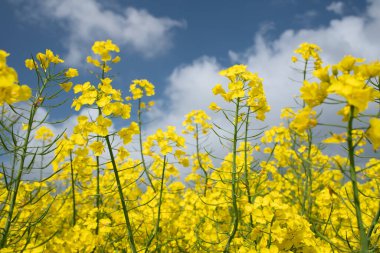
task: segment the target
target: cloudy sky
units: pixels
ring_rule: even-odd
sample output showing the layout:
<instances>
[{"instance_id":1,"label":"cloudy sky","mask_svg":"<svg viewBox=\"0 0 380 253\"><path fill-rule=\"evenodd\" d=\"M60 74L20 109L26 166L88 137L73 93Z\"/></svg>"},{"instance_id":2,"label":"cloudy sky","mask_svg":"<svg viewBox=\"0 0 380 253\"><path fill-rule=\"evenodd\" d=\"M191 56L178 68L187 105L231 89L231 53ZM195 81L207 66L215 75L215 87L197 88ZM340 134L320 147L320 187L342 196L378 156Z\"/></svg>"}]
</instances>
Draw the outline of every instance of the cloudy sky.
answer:
<instances>
[{"instance_id":1,"label":"cloudy sky","mask_svg":"<svg viewBox=\"0 0 380 253\"><path fill-rule=\"evenodd\" d=\"M157 86L156 97L157 107L150 116L155 128L168 125L180 125L184 115L193 109L206 109L211 101L217 101L211 93L212 87L219 82L225 82L218 75L218 71L235 63L247 64L250 70L259 74L264 80L264 87L272 110L267 119L268 125L277 122L281 107L294 105L293 96L297 94L299 83L292 81L300 79L291 62L292 51L302 42L318 43L323 49L322 57L326 63L336 63L343 56L349 54L371 60L380 58L380 0L350 0L342 1L320 0L235 0L190 0L111 0L107 1L91 0L2 0L0 4L1 32L0 48L11 53L8 63L19 72L21 82L34 86L32 76L24 67L24 59L31 55L49 48L60 55L68 66L78 68L81 76L77 79L77 83L95 79L88 74L89 67L84 63L94 40L111 39L120 46L122 62L114 69L115 87L127 92L131 80L145 78ZM62 114L73 114L68 105ZM75 94L69 93L71 99Z\"/></svg>"}]
</instances>

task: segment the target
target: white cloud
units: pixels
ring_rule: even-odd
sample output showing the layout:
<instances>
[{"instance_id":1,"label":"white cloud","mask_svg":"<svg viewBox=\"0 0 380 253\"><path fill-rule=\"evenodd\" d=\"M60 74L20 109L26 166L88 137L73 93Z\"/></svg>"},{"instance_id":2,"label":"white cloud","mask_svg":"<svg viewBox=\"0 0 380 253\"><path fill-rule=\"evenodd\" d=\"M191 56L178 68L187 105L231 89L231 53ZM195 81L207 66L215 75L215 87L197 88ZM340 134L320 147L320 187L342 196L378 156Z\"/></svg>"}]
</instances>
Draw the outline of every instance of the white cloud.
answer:
<instances>
[{"instance_id":1,"label":"white cloud","mask_svg":"<svg viewBox=\"0 0 380 253\"><path fill-rule=\"evenodd\" d=\"M368 60L375 60L380 54L380 50L378 46L380 39L380 35L373 32L380 28L380 20L377 15L373 15L374 9L379 10L380 6L378 1L368 5L368 10L373 11L361 17L348 16L338 20L332 20L328 26L316 29L306 29L298 31L288 30L283 32L279 38L272 42L266 41L261 34L257 35L253 46L244 53L240 55L240 59L244 61L250 68L264 78L264 83L269 103L272 107L271 119L275 120L278 116L282 107L286 106L295 105L292 101L294 95L298 93L299 84L290 80L290 78L300 80L301 76L290 69L293 65L290 60L294 50L300 43L305 42L316 43L323 49L322 56L326 64L338 62L344 55L351 54L357 57L362 57Z\"/></svg>"},{"instance_id":2,"label":"white cloud","mask_svg":"<svg viewBox=\"0 0 380 253\"><path fill-rule=\"evenodd\" d=\"M302 76L293 70L294 65L291 61L292 52L300 43L305 42L316 43L322 47L322 57L326 64L338 62L344 55L351 54L357 57L363 57L373 61L380 56L380 34L376 31L380 30L380 1L373 0L368 2L367 12L360 16L348 16L333 20L326 26L315 29L289 30L284 31L278 38L272 41L267 40L262 33L256 34L253 45L249 48L240 52L228 51L232 62L248 64L250 71L257 72L260 77L264 78L264 88L266 92L268 101L272 108L267 117L266 124L271 125L278 124L281 108L296 105L293 99L299 92L300 84L290 79L301 80ZM204 109L215 99L210 90L217 82L227 83L224 79L217 75L218 71L227 66L222 66L216 59L208 57L202 57L189 64L176 68L169 78L169 85L166 90L166 101L157 102L167 105L155 110L155 124L150 125L151 130L168 124L175 125L179 127L186 113L194 109ZM331 109L325 115L325 119L340 120ZM214 113L209 115L216 117Z\"/></svg>"},{"instance_id":3,"label":"white cloud","mask_svg":"<svg viewBox=\"0 0 380 253\"><path fill-rule=\"evenodd\" d=\"M329 11L333 12L337 14L342 15L344 10L344 3L339 1L337 2L333 2L325 8Z\"/></svg>"},{"instance_id":4,"label":"white cloud","mask_svg":"<svg viewBox=\"0 0 380 253\"><path fill-rule=\"evenodd\" d=\"M180 132L186 114L193 110L206 110L211 117L215 115L208 110L209 105L212 101L217 102L221 102L212 94L211 90L215 85L217 83L223 81L222 77L218 75L221 67L215 58L208 57L204 56L196 60L190 64L178 67L174 70L168 79L169 85L166 89L164 97L165 97L165 101L161 100L157 101L157 107L147 115L149 122L153 122L154 124L148 126L148 132L150 133L154 132L157 128L165 128L169 125L175 126Z\"/></svg>"},{"instance_id":5,"label":"white cloud","mask_svg":"<svg viewBox=\"0 0 380 253\"><path fill-rule=\"evenodd\" d=\"M83 61L88 52L83 52L82 48L88 48L94 40L100 40L111 39L121 46L125 46L131 48L146 57L152 57L162 53L170 47L172 43L172 31L176 28L184 28L187 24L183 21L179 21L171 19L167 17L155 17L147 11L142 9L141 10L130 7L125 8L121 8L117 11L108 9L97 0L52 0L48 1L36 0L25 2L25 0L16 0L17 5L23 9L22 14L43 22L51 21L59 23L61 28L60 32L65 33L62 37L66 38L62 42L67 48L68 52L65 58L66 62L70 64L75 65Z\"/></svg>"}]
</instances>

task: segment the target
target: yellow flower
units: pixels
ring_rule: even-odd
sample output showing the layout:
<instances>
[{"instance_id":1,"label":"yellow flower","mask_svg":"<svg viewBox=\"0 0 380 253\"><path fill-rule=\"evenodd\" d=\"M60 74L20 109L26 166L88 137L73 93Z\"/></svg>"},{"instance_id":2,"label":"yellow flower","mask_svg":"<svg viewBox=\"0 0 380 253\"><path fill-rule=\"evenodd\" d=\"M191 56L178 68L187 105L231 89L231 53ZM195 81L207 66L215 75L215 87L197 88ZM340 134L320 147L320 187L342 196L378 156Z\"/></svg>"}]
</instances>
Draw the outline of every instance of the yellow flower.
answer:
<instances>
[{"instance_id":1,"label":"yellow flower","mask_svg":"<svg viewBox=\"0 0 380 253\"><path fill-rule=\"evenodd\" d=\"M18 86L14 87L14 91L18 92L17 93L17 101L25 101L29 99L32 95L32 91L30 87L26 85L20 85L22 86L16 85Z\"/></svg>"},{"instance_id":2,"label":"yellow flower","mask_svg":"<svg viewBox=\"0 0 380 253\"><path fill-rule=\"evenodd\" d=\"M345 74L349 73L350 71L354 70L355 66L356 63L360 63L366 60L362 58L356 58L350 55L347 55L338 63L337 68L343 72Z\"/></svg>"},{"instance_id":3,"label":"yellow flower","mask_svg":"<svg viewBox=\"0 0 380 253\"><path fill-rule=\"evenodd\" d=\"M3 68L7 66L6 63L6 59L10 54L3 50L0 50L0 68Z\"/></svg>"},{"instance_id":4,"label":"yellow flower","mask_svg":"<svg viewBox=\"0 0 380 253\"><path fill-rule=\"evenodd\" d=\"M22 123L22 129L23 131L27 131L29 129L29 125L26 123Z\"/></svg>"},{"instance_id":5,"label":"yellow flower","mask_svg":"<svg viewBox=\"0 0 380 253\"><path fill-rule=\"evenodd\" d=\"M92 47L92 51L96 54L101 56L101 60L105 62L111 60L110 52L118 52L120 51L118 46L112 43L112 40L109 40L105 41L95 41L95 42Z\"/></svg>"},{"instance_id":6,"label":"yellow flower","mask_svg":"<svg viewBox=\"0 0 380 253\"><path fill-rule=\"evenodd\" d=\"M282 108L281 111L280 118L282 118L289 119L294 118L295 114L295 113L292 108L286 107L284 108Z\"/></svg>"},{"instance_id":7,"label":"yellow flower","mask_svg":"<svg viewBox=\"0 0 380 253\"><path fill-rule=\"evenodd\" d=\"M119 160L120 159L122 161L126 159L126 157L127 157L131 154L122 146L120 146L118 150L117 156Z\"/></svg>"},{"instance_id":8,"label":"yellow flower","mask_svg":"<svg viewBox=\"0 0 380 253\"><path fill-rule=\"evenodd\" d=\"M44 140L50 141L54 136L54 134L52 130L45 126L41 126L41 127L37 129L35 136L35 139L38 140Z\"/></svg>"},{"instance_id":9,"label":"yellow flower","mask_svg":"<svg viewBox=\"0 0 380 253\"><path fill-rule=\"evenodd\" d=\"M346 141L345 136L345 134L337 134L333 133L331 137L327 138L321 142L331 144L337 144L344 143Z\"/></svg>"},{"instance_id":10,"label":"yellow flower","mask_svg":"<svg viewBox=\"0 0 380 253\"><path fill-rule=\"evenodd\" d=\"M266 98L263 87L262 80L258 75L247 70L247 66L243 65L235 65L227 69L223 70L218 74L226 77L230 80L227 91L223 89L221 84L217 84L211 91L216 95L221 95L226 102L230 102L237 99L246 100L246 105L250 107L251 111L256 114L256 118L260 120L265 120L265 113L269 111L270 107L267 103ZM217 111L221 109L217 107L216 108L216 104L211 104L209 108L212 110Z\"/></svg>"},{"instance_id":11,"label":"yellow flower","mask_svg":"<svg viewBox=\"0 0 380 253\"><path fill-rule=\"evenodd\" d=\"M175 131L175 127L173 126L167 126L167 130L165 133L162 129L158 129L154 135L148 136L147 140L144 142L143 147L143 153L147 155L156 156L159 154L152 152L152 150L153 146L157 146L161 149L159 153L165 156L166 155L170 153L172 153L174 148L184 148L185 146L185 139L177 134ZM177 160L179 155L177 151ZM182 162L186 163L186 161ZM183 154L185 153L180 153Z\"/></svg>"},{"instance_id":12,"label":"yellow flower","mask_svg":"<svg viewBox=\"0 0 380 253\"><path fill-rule=\"evenodd\" d=\"M178 182L174 182L170 184L169 189L175 192L178 191L183 191L185 189L185 185L182 184L184 183Z\"/></svg>"},{"instance_id":13,"label":"yellow flower","mask_svg":"<svg viewBox=\"0 0 380 253\"><path fill-rule=\"evenodd\" d=\"M350 113L350 107L351 106L347 105L345 106L337 112L337 114L343 116L343 117L342 121L344 122L348 121ZM353 115L355 118L358 114L358 113L357 109L354 109L354 115Z\"/></svg>"},{"instance_id":14,"label":"yellow flower","mask_svg":"<svg viewBox=\"0 0 380 253\"><path fill-rule=\"evenodd\" d=\"M245 72L246 72L247 65L235 65L227 69L221 71L218 73L222 76L224 76L230 79L231 82L235 81L237 76Z\"/></svg>"},{"instance_id":15,"label":"yellow flower","mask_svg":"<svg viewBox=\"0 0 380 253\"><path fill-rule=\"evenodd\" d=\"M280 252L277 246L275 245L271 245L269 249L268 248L264 248L259 252L262 253L278 253Z\"/></svg>"},{"instance_id":16,"label":"yellow flower","mask_svg":"<svg viewBox=\"0 0 380 253\"><path fill-rule=\"evenodd\" d=\"M101 66L100 62L96 59L94 59L90 56L87 56L87 59L86 59L88 63L90 63L97 67L101 67Z\"/></svg>"},{"instance_id":17,"label":"yellow flower","mask_svg":"<svg viewBox=\"0 0 380 253\"><path fill-rule=\"evenodd\" d=\"M9 55L6 51L0 50L0 106L4 104L4 103L11 104L18 102L25 101L31 97L32 93L31 88L26 85L19 85L18 76L16 71L12 68L7 66L6 59Z\"/></svg>"},{"instance_id":18,"label":"yellow flower","mask_svg":"<svg viewBox=\"0 0 380 253\"><path fill-rule=\"evenodd\" d=\"M83 85L79 84L75 85L74 88L74 93L82 93L82 95L75 99L74 100L71 107L75 107L75 110L80 110L80 108L84 105L91 105L95 103L98 97L98 92L96 88L88 82L85 82Z\"/></svg>"},{"instance_id":19,"label":"yellow flower","mask_svg":"<svg viewBox=\"0 0 380 253\"><path fill-rule=\"evenodd\" d=\"M220 94L224 94L226 93L221 84L217 84L212 90L213 94L216 95Z\"/></svg>"},{"instance_id":20,"label":"yellow flower","mask_svg":"<svg viewBox=\"0 0 380 253\"><path fill-rule=\"evenodd\" d=\"M97 105L101 108L102 108L111 102L111 97L107 96L104 96L104 95L100 97L96 102Z\"/></svg>"},{"instance_id":21,"label":"yellow flower","mask_svg":"<svg viewBox=\"0 0 380 253\"><path fill-rule=\"evenodd\" d=\"M151 96L155 95L155 89L154 85L147 80L146 79L143 79L139 80L133 80L132 85L131 83L129 91L133 94L132 95L133 100L137 100L143 97L145 90L145 95L147 96Z\"/></svg>"},{"instance_id":22,"label":"yellow flower","mask_svg":"<svg viewBox=\"0 0 380 253\"><path fill-rule=\"evenodd\" d=\"M308 106L313 107L320 105L325 99L327 96L327 89L329 85L328 83L324 82L323 82L319 84L315 82L311 83L306 80L305 80L303 85L300 90L301 94L301 98L305 101Z\"/></svg>"},{"instance_id":23,"label":"yellow flower","mask_svg":"<svg viewBox=\"0 0 380 253\"><path fill-rule=\"evenodd\" d=\"M26 69L27 68L31 70L35 69L37 68L37 64L35 63L33 59L26 59L25 62Z\"/></svg>"},{"instance_id":24,"label":"yellow flower","mask_svg":"<svg viewBox=\"0 0 380 253\"><path fill-rule=\"evenodd\" d=\"M366 79L369 79L378 76L380 76L380 61L376 61L369 64L363 64L359 66L358 67L357 69L360 74Z\"/></svg>"},{"instance_id":25,"label":"yellow flower","mask_svg":"<svg viewBox=\"0 0 380 253\"><path fill-rule=\"evenodd\" d=\"M212 127L212 125L208 122L212 119L206 114L206 112L202 110L193 110L185 116L185 120L182 124L185 128L184 133L193 133L196 137L201 131L203 134L207 134Z\"/></svg>"},{"instance_id":26,"label":"yellow flower","mask_svg":"<svg viewBox=\"0 0 380 253\"><path fill-rule=\"evenodd\" d=\"M73 84L72 82L68 82L60 84L61 88L66 92L70 91L71 88Z\"/></svg>"},{"instance_id":27,"label":"yellow flower","mask_svg":"<svg viewBox=\"0 0 380 253\"><path fill-rule=\"evenodd\" d=\"M299 133L303 133L306 129L314 128L317 124L316 113L312 108L308 106L298 111L293 120L290 124L290 127Z\"/></svg>"},{"instance_id":28,"label":"yellow flower","mask_svg":"<svg viewBox=\"0 0 380 253\"><path fill-rule=\"evenodd\" d=\"M94 132L101 136L107 136L108 134L108 128L112 125L112 121L109 119L102 116L98 116L96 120L96 125L94 129Z\"/></svg>"},{"instance_id":29,"label":"yellow flower","mask_svg":"<svg viewBox=\"0 0 380 253\"><path fill-rule=\"evenodd\" d=\"M133 135L138 134L140 132L138 124L136 122L132 122L128 128L122 128L118 133L118 134L123 141L123 144L127 144L131 142L132 140Z\"/></svg>"},{"instance_id":30,"label":"yellow flower","mask_svg":"<svg viewBox=\"0 0 380 253\"><path fill-rule=\"evenodd\" d=\"M93 143L89 145L89 148L93 151L95 156L99 156L103 153L104 149L104 147L103 143L99 141L97 141L93 142Z\"/></svg>"},{"instance_id":31,"label":"yellow flower","mask_svg":"<svg viewBox=\"0 0 380 253\"><path fill-rule=\"evenodd\" d=\"M68 78L72 78L75 77L79 75L77 70L78 69L70 68L65 72L65 76Z\"/></svg>"},{"instance_id":32,"label":"yellow flower","mask_svg":"<svg viewBox=\"0 0 380 253\"><path fill-rule=\"evenodd\" d=\"M113 63L117 63L120 62L121 59L120 56L117 56L113 58L112 61Z\"/></svg>"},{"instance_id":33,"label":"yellow flower","mask_svg":"<svg viewBox=\"0 0 380 253\"><path fill-rule=\"evenodd\" d=\"M301 55L302 56L304 60L308 60L311 57L316 59L319 58L318 53L319 51L320 53L321 49L318 45L310 43L303 43L299 45L299 46L294 52Z\"/></svg>"},{"instance_id":34,"label":"yellow flower","mask_svg":"<svg viewBox=\"0 0 380 253\"><path fill-rule=\"evenodd\" d=\"M209 105L209 109L214 111L218 111L222 109L222 108L218 106L215 102L213 102Z\"/></svg>"},{"instance_id":35,"label":"yellow flower","mask_svg":"<svg viewBox=\"0 0 380 253\"><path fill-rule=\"evenodd\" d=\"M49 67L50 63L59 64L65 62L61 59L60 59L58 55L54 55L54 54L51 50L47 49L45 50L45 54L41 53L41 52L36 55L37 60L40 61L41 67L45 70Z\"/></svg>"},{"instance_id":36,"label":"yellow flower","mask_svg":"<svg viewBox=\"0 0 380 253\"><path fill-rule=\"evenodd\" d=\"M73 141L71 142L77 145L82 146L86 144L87 142L87 140L82 136L84 135L78 134L73 134L70 136L70 140Z\"/></svg>"},{"instance_id":37,"label":"yellow flower","mask_svg":"<svg viewBox=\"0 0 380 253\"><path fill-rule=\"evenodd\" d=\"M348 104L354 106L358 113L362 112L367 109L368 103L374 100L376 96L376 92L372 86L366 86L365 81L359 76L354 76L347 74L343 74L345 75L340 76L336 79L332 80L330 87L326 90L330 93L334 93L339 95L345 98Z\"/></svg>"},{"instance_id":38,"label":"yellow flower","mask_svg":"<svg viewBox=\"0 0 380 253\"><path fill-rule=\"evenodd\" d=\"M375 150L377 150L380 146L380 119L378 118L372 118L369 120L370 126L366 134L372 143L374 151Z\"/></svg>"},{"instance_id":39,"label":"yellow flower","mask_svg":"<svg viewBox=\"0 0 380 253\"><path fill-rule=\"evenodd\" d=\"M330 80L329 71L330 67L329 65L325 67L322 67L318 69L313 72L313 75L319 79L323 82L329 82Z\"/></svg>"},{"instance_id":40,"label":"yellow flower","mask_svg":"<svg viewBox=\"0 0 380 253\"><path fill-rule=\"evenodd\" d=\"M295 51L294 49L294 53L300 54L305 61L311 60L309 59L312 58L314 59L314 67L315 69L319 69L321 67L322 61L319 55L319 53L321 50L321 49L318 45L310 43L303 43L299 45L299 46ZM294 60L294 58L291 59Z\"/></svg>"}]
</instances>

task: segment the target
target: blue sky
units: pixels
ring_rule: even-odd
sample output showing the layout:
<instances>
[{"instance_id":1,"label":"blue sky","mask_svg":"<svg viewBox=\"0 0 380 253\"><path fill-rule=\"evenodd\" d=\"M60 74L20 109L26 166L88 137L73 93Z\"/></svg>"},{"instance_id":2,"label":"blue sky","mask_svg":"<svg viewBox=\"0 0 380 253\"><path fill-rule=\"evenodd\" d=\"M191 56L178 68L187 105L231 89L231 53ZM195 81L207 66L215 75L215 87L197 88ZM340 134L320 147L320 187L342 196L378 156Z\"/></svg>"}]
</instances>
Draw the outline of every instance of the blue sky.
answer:
<instances>
[{"instance_id":1,"label":"blue sky","mask_svg":"<svg viewBox=\"0 0 380 253\"><path fill-rule=\"evenodd\" d=\"M326 62L334 63L347 54L370 59L380 59L380 0L353 0L341 1L319 0L274 0L258 1L238 0L234 1L224 0L203 1L197 0L138 0L132 1L112 0L108 1L90 0L4 0L0 2L1 32L0 48L12 53L7 62L19 72L21 82L33 85L31 74L24 68L24 59L48 47L65 59L67 66L77 67L81 75L77 82L83 82L92 78L87 73L89 68L85 63L85 57L90 54L90 47L94 40L103 39L111 39L120 46L122 61L115 69L115 86L127 92L131 80L145 78L157 86L157 107L149 117L154 122L159 122L154 126L180 125L183 119L183 115L193 109L206 109L210 102L215 101L210 90L216 83L224 81L217 74L219 70L235 63L247 64L249 69L263 77L269 102L273 109L268 118L270 124L276 121L281 107L294 105L292 100L299 87L290 80L296 78L290 59L292 52L301 42L306 41L319 44L324 49L322 56ZM71 113L68 108L64 114Z\"/></svg>"},{"instance_id":2,"label":"blue sky","mask_svg":"<svg viewBox=\"0 0 380 253\"><path fill-rule=\"evenodd\" d=\"M70 52L71 40L77 40L76 43L88 47L81 49L85 52L89 52L89 46L95 38L110 38L118 42L126 40L122 43L123 65L123 72L127 72L124 80L145 76L160 84L165 85L165 80L177 66L188 63L204 55L216 57L224 65L229 65L228 50L242 51L251 46L255 35L259 32L264 33L266 38L272 40L288 29L298 30L308 28L315 28L328 25L329 21L342 15L356 15L362 13L366 7L366 0L345 0L340 14L326 9L334 1L324 0L279 0L255 1L243 0L231 1L227 0L199 1L174 0L102 1L89 0L76 1L64 0L59 2L70 10L83 2L98 7L105 17L108 13L116 20L121 17L129 18L123 13L127 7L139 11L146 11L148 15L158 19L167 18L175 24L166 24L167 31L163 32L161 39L166 38L158 49L154 41L146 42L146 46L140 47L134 43L130 44L126 37L133 36L126 33L124 39L114 35L119 27L115 27L115 32L103 31L97 34L93 31L93 37L75 39L74 30L77 24L87 19L97 19L92 10L84 11L82 20L78 21L76 14L64 14L56 12L57 4L51 4L51 7L41 7L50 1L43 1L3 0L1 4L0 13L2 21L0 25L3 35L0 42L0 46L13 54L10 60L18 69L22 68L22 60L31 54L45 49L50 48L64 57ZM74 61L83 63L85 59L81 58ZM91 29L97 30L95 21ZM146 32L147 40L150 34Z\"/></svg>"}]
</instances>

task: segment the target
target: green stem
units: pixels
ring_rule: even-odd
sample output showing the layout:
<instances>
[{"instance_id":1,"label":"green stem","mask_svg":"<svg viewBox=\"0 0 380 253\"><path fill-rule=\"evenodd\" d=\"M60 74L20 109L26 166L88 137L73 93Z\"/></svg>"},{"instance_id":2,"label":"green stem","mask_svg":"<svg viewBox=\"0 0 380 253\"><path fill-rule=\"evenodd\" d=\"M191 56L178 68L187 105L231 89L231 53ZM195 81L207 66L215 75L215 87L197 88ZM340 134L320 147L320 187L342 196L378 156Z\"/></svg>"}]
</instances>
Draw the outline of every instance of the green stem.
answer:
<instances>
[{"instance_id":1,"label":"green stem","mask_svg":"<svg viewBox=\"0 0 380 253\"><path fill-rule=\"evenodd\" d=\"M375 216L372 221L371 225L368 230L367 235L367 237L370 243L370 240L372 233L374 229L377 224L380 217L380 205L379 203L379 207L377 212Z\"/></svg>"},{"instance_id":2,"label":"green stem","mask_svg":"<svg viewBox=\"0 0 380 253\"><path fill-rule=\"evenodd\" d=\"M163 195L164 181L166 165L166 154L164 157L164 161L163 165L161 181L160 188L160 193L158 207L158 211L157 218L156 222L155 229L147 244L145 252L148 252L149 247L153 240L155 236L159 237L158 236L160 232L160 228L161 210Z\"/></svg>"},{"instance_id":3,"label":"green stem","mask_svg":"<svg viewBox=\"0 0 380 253\"><path fill-rule=\"evenodd\" d=\"M20 184L24 169L25 161L27 155L29 140L31 133L31 128L34 121L34 117L36 113L37 109L37 107L36 106L32 106L30 111L28 124L28 128L24 142L22 150L20 162L18 170L15 184L15 188L11 197L10 207L8 213L6 222L3 232L4 230L3 235L0 242L0 249L5 247L7 243L7 239L12 224L13 216L14 209L16 204L19 186ZM10 191L12 190L10 186Z\"/></svg>"},{"instance_id":4,"label":"green stem","mask_svg":"<svg viewBox=\"0 0 380 253\"><path fill-rule=\"evenodd\" d=\"M310 129L307 131L308 141L308 149L307 160L302 160L302 165L306 177L305 182L305 187L303 196L302 211L302 215L307 214L305 215L310 216L312 207L312 201L311 197L312 189L312 181L311 160L312 137L313 138L312 132ZM308 204L306 208L306 203Z\"/></svg>"},{"instance_id":5,"label":"green stem","mask_svg":"<svg viewBox=\"0 0 380 253\"><path fill-rule=\"evenodd\" d=\"M308 199L309 203L308 204L308 208L307 212L309 217L311 216L313 200L312 202L312 185L313 181L312 174L311 152L313 140L313 133L310 128L308 132L308 157L306 166L307 170L307 178L309 186Z\"/></svg>"},{"instance_id":6,"label":"green stem","mask_svg":"<svg viewBox=\"0 0 380 253\"><path fill-rule=\"evenodd\" d=\"M245 177L244 175L246 189L248 201L249 204L252 204L251 193L249 179L248 159L248 151L247 153L248 145L248 135L249 121L250 107L248 107L248 108L245 125L244 146L244 163ZM250 225L252 229L253 227L253 218L251 213L250 215Z\"/></svg>"},{"instance_id":7,"label":"green stem","mask_svg":"<svg viewBox=\"0 0 380 253\"><path fill-rule=\"evenodd\" d=\"M350 164L350 179L352 184L355 210L360 236L360 253L364 253L368 252L368 240L362 218L359 195L359 191L357 181L357 174L355 168L355 164L354 149L352 133L353 128L354 110L354 106L350 105L350 112L348 124L347 135L348 152Z\"/></svg>"},{"instance_id":8,"label":"green stem","mask_svg":"<svg viewBox=\"0 0 380 253\"><path fill-rule=\"evenodd\" d=\"M99 211L101 202L100 195L100 160L99 156L96 156L96 205L97 209L96 220L96 225L95 234L98 235L99 233L100 211L99 213ZM98 117L102 115L102 111L100 107L98 107ZM104 70L103 68L102 74L102 78L104 78ZM100 141L100 137L98 135L97 139L98 143Z\"/></svg>"},{"instance_id":9,"label":"green stem","mask_svg":"<svg viewBox=\"0 0 380 253\"><path fill-rule=\"evenodd\" d=\"M111 159L111 163L112 163L114 174L116 179L119 196L122 206L123 212L127 227L128 233L128 239L130 244L131 250L133 253L137 253L137 252L133 236L133 232L129 218L128 212L124 197L120 180L113 152L109 137L108 134L105 138Z\"/></svg>"},{"instance_id":10,"label":"green stem","mask_svg":"<svg viewBox=\"0 0 380 253\"><path fill-rule=\"evenodd\" d=\"M308 59L307 61L306 59L304 68L303 73L303 81L307 80L306 79L307 71Z\"/></svg>"},{"instance_id":11,"label":"green stem","mask_svg":"<svg viewBox=\"0 0 380 253\"><path fill-rule=\"evenodd\" d=\"M312 136L312 131L309 129L307 133L308 135L308 157L306 163L302 161L302 166L303 166L306 178L305 183L305 187L303 197L302 210L301 212L303 216L305 214L310 215L312 206L311 196L312 188L312 181L311 164L310 166L311 159L310 154L311 156ZM305 65L303 71L303 81L305 81L307 76L306 77L307 73L308 59L305 61ZM303 107L304 109L306 105L304 99L303 102ZM306 207L306 203L308 200L308 207Z\"/></svg>"},{"instance_id":12,"label":"green stem","mask_svg":"<svg viewBox=\"0 0 380 253\"><path fill-rule=\"evenodd\" d=\"M73 163L72 153L70 150L70 160L71 178L72 196L73 213L72 220L72 225L75 226L76 222L76 206L75 189L75 182L74 178Z\"/></svg>"},{"instance_id":13,"label":"green stem","mask_svg":"<svg viewBox=\"0 0 380 253\"><path fill-rule=\"evenodd\" d=\"M232 230L227 241L226 245L224 249L224 253L228 253L229 252L229 248L232 241L233 240L238 228L238 222L239 224L238 217L237 195L236 189L237 179L237 163L236 165L237 156L236 152L237 152L238 127L239 117L239 112L240 98L237 98L236 106L235 111L234 130L233 145L233 153L232 176L231 188L232 200L233 213L232 222Z\"/></svg>"},{"instance_id":14,"label":"green stem","mask_svg":"<svg viewBox=\"0 0 380 253\"><path fill-rule=\"evenodd\" d=\"M99 228L100 214L100 210L99 212L101 202L100 195L100 163L99 156L96 156L97 167L96 174L96 181L97 179L96 186L96 202L97 212L96 221L97 225L96 227L95 234L98 235L99 233Z\"/></svg>"},{"instance_id":15,"label":"green stem","mask_svg":"<svg viewBox=\"0 0 380 253\"><path fill-rule=\"evenodd\" d=\"M202 163L200 155L199 140L199 128L197 123L196 125L196 146L197 158L199 165L205 176L204 197L205 195L206 197L207 190L208 176L207 172L203 166Z\"/></svg>"},{"instance_id":16,"label":"green stem","mask_svg":"<svg viewBox=\"0 0 380 253\"><path fill-rule=\"evenodd\" d=\"M146 164L143 152L142 137L142 128L141 111L141 99L139 99L138 102L138 118L139 134L139 138L140 152L142 163L144 169L144 173L145 173L152 188L155 193L156 191L156 190L150 177Z\"/></svg>"}]
</instances>

